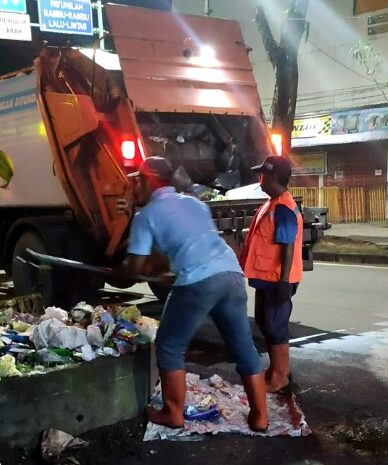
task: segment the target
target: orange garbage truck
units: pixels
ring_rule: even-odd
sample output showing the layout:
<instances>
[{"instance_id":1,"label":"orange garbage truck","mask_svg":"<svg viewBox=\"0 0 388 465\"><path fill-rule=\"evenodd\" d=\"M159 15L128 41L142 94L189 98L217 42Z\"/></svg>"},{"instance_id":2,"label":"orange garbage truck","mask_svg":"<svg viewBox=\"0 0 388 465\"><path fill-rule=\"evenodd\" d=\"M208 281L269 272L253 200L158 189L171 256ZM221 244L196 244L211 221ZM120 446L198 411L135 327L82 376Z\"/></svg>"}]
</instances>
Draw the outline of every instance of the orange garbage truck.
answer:
<instances>
[{"instance_id":1,"label":"orange garbage truck","mask_svg":"<svg viewBox=\"0 0 388 465\"><path fill-rule=\"evenodd\" d=\"M221 19L174 14L170 12L107 4L106 13L116 53L68 48L44 48L31 67L2 77L0 81L0 149L12 165L10 179L0 187L0 267L12 276L17 295L42 294L44 304L68 305L93 296L106 280L103 274L84 270L34 267L22 259L27 248L41 253L108 267L118 262L123 255L133 212L133 185L126 175L137 168L149 154L167 156L177 171L182 170L192 184L225 193L231 187L242 187L256 182L249 169L274 151L262 109L247 50L238 23ZM239 236L248 227L258 203L258 199L230 198L226 195L209 202L217 228L227 238ZM322 227L313 212L305 210L305 259L311 268L311 247L322 236ZM238 148L238 156L229 150L231 145ZM153 285L155 293L161 295L158 286Z\"/></svg>"}]
</instances>

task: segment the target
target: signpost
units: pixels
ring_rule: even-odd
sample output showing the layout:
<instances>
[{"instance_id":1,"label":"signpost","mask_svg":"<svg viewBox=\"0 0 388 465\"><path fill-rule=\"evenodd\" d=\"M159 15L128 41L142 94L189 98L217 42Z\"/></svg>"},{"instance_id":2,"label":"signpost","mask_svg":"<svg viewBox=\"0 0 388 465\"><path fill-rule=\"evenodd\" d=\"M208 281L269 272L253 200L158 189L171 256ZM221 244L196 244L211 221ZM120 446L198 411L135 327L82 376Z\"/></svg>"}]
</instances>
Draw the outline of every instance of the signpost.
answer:
<instances>
[{"instance_id":1,"label":"signpost","mask_svg":"<svg viewBox=\"0 0 388 465\"><path fill-rule=\"evenodd\" d=\"M72 34L93 35L92 13L92 9L90 0L38 0L38 7L40 28L42 32L50 32L66 34Z\"/></svg>"},{"instance_id":2,"label":"signpost","mask_svg":"<svg viewBox=\"0 0 388 465\"><path fill-rule=\"evenodd\" d=\"M32 41L30 22L30 18L28 14L7 12L0 11L0 39L11 40Z\"/></svg>"}]
</instances>

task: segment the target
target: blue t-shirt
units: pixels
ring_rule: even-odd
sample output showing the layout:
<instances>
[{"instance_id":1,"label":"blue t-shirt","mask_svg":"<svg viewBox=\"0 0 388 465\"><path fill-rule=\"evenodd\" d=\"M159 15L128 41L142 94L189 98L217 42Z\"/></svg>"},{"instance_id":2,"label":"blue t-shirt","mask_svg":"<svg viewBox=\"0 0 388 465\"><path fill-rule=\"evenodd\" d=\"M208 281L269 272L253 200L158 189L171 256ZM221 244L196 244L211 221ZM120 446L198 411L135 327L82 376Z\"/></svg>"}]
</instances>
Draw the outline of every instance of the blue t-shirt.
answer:
<instances>
[{"instance_id":1,"label":"blue t-shirt","mask_svg":"<svg viewBox=\"0 0 388 465\"><path fill-rule=\"evenodd\" d=\"M291 244L295 242L298 228L297 222L297 218L294 212L285 205L280 204L276 207L274 216L275 228L275 243L280 244Z\"/></svg>"},{"instance_id":2,"label":"blue t-shirt","mask_svg":"<svg viewBox=\"0 0 388 465\"><path fill-rule=\"evenodd\" d=\"M278 244L291 244L295 242L298 228L297 222L297 218L294 212L285 205L280 204L276 207L274 216L275 228L275 233L274 242ZM257 289L263 289L274 286L273 282L266 281L258 279L249 279L249 285Z\"/></svg>"},{"instance_id":3,"label":"blue t-shirt","mask_svg":"<svg viewBox=\"0 0 388 465\"><path fill-rule=\"evenodd\" d=\"M169 258L172 271L178 276L175 285L179 286L192 284L218 273L228 271L243 273L237 259L232 250L218 234L208 206L195 198L177 193L173 187L166 187L155 190L152 195L149 203L139 212L134 217L131 228L128 253L138 255L149 256L154 248Z\"/></svg>"}]
</instances>

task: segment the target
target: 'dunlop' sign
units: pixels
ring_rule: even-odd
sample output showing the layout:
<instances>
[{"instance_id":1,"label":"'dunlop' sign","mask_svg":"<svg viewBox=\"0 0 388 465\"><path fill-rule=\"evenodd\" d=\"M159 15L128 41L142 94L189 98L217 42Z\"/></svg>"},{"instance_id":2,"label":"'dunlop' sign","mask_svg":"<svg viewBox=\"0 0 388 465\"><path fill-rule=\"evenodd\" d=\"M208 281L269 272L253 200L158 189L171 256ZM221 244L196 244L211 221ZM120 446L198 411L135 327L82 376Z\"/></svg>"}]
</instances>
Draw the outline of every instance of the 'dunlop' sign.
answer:
<instances>
[{"instance_id":1,"label":"'dunlop' sign","mask_svg":"<svg viewBox=\"0 0 388 465\"><path fill-rule=\"evenodd\" d=\"M59 33L93 35L92 12L90 0L38 0L40 30L44 32L54 32Z\"/></svg>"}]
</instances>

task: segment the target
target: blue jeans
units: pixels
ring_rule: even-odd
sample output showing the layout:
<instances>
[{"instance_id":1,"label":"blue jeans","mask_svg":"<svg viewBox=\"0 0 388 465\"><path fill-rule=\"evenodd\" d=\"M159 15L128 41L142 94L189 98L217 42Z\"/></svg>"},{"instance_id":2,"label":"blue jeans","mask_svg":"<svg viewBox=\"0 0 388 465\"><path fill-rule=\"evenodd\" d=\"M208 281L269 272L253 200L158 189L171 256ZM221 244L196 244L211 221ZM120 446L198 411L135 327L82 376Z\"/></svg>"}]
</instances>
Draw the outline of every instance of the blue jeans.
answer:
<instances>
[{"instance_id":1,"label":"blue jeans","mask_svg":"<svg viewBox=\"0 0 388 465\"><path fill-rule=\"evenodd\" d=\"M208 315L212 318L225 342L231 351L239 374L243 376L258 374L264 370L264 361L257 351L254 345L247 313L247 295L243 276L236 272L222 272L190 285L173 287L165 307L156 341L157 362L160 369L169 371L185 369L185 353L192 338L201 324Z\"/></svg>"}]
</instances>

